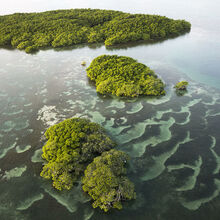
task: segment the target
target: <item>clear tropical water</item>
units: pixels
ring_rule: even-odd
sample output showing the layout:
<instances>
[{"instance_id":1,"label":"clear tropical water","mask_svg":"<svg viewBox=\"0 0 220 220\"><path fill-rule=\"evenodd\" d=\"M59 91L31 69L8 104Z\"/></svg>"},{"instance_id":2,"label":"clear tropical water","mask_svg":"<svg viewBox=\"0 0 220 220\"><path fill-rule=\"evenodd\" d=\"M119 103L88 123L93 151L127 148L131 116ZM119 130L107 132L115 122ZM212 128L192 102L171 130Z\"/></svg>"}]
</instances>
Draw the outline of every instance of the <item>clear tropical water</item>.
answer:
<instances>
[{"instance_id":1,"label":"clear tropical water","mask_svg":"<svg viewBox=\"0 0 220 220\"><path fill-rule=\"evenodd\" d=\"M0 49L0 220L7 220L53 220L68 220L72 219L93 220L105 219L110 220L126 219L155 220L204 220L218 220L220 216L220 137L219 133L220 115L220 43L219 36L220 32L219 23L220 19L218 1L197 0L180 2L171 0L165 2L161 0L153 1L81 1L77 3L73 1L56 1L52 3L41 1L25 1L15 2L11 0L2 3L1 14L12 13L16 11L41 11L59 8L67 8L84 7L114 9L124 11L165 15L169 17L185 19L192 23L192 31L188 34L178 38L151 45L139 44L108 50L102 45L82 46L59 51L51 50L41 51L33 56L17 50ZM81 192L80 185L74 188L69 192L58 192L52 188L51 183L39 177L40 170L42 165L41 148L44 144L43 133L51 125L74 116L84 116L104 126L111 137L118 142L118 148L126 152L131 156L130 167L128 171L129 178L136 183L137 200L124 204L123 211L112 211L106 214L97 209L92 208L88 197ZM87 65L97 56L105 53L131 56L155 70L166 83L167 95L159 99L142 98L134 99L122 99L97 95L94 86L87 80L85 68L80 65L82 61L86 61ZM173 89L173 85L182 78L190 81L189 91L184 97L178 97Z\"/></svg>"}]
</instances>

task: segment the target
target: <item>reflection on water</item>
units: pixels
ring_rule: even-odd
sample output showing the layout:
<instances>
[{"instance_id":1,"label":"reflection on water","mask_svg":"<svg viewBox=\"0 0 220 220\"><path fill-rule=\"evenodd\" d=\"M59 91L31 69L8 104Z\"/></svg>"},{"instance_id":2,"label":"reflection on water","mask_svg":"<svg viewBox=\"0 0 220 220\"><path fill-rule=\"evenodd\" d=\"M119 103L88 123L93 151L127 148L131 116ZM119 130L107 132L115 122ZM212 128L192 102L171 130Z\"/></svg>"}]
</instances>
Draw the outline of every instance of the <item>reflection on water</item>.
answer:
<instances>
[{"instance_id":1,"label":"reflection on water","mask_svg":"<svg viewBox=\"0 0 220 220\"><path fill-rule=\"evenodd\" d=\"M45 50L33 55L28 55L18 50L0 49L0 220L32 220L47 219L60 220L64 219L101 220L135 219L146 220L208 220L218 220L220 203L220 143L219 129L220 117L220 86L219 63L220 57L219 24L220 20L218 0L209 1L205 0L168 1L156 0L103 1L91 0L71 1L67 0L50 2L41 0L17 1L9 0L1 3L0 14L4 14L25 11L42 11L61 8L94 8L113 9L135 13L144 13L165 15L172 18L189 20L192 24L192 29L190 33L180 37L155 44L133 44L126 47L107 49L102 45L81 45L76 47L53 50ZM125 204L123 211L112 211L107 215L96 209L92 208L88 197L82 193L80 184L76 185L70 192L58 192L52 188L50 183L38 177L42 166L41 149L45 141L43 134L48 127L67 118L75 116L87 117L105 127L109 135L119 144L118 148L128 153L131 157L128 175L136 185L137 199ZM98 95L92 83L87 80L85 68L80 65L83 60L88 65L94 57L107 53L130 56L147 65L155 71L166 83L166 96L159 99L142 97L133 99L123 99ZM190 81L188 93L181 97L176 96L173 86L178 80L186 80Z\"/></svg>"},{"instance_id":2,"label":"reflection on water","mask_svg":"<svg viewBox=\"0 0 220 220\"><path fill-rule=\"evenodd\" d=\"M220 88L220 62L220 41L219 37L220 33L220 16L219 12L220 8L219 0L214 0L210 1L206 0L186 0L184 1L168 0L165 3L164 0L118 0L104 0L100 1L94 0L83 0L79 1L63 0L62 2L59 0L48 1L40 0L22 0L18 1L10 0L1 2L0 15L18 12L33 12L59 9L82 8L94 8L118 10L133 13L156 14L162 15L176 19L184 19L188 21L192 24L192 28L191 33L174 40L172 39L161 44L146 47L146 49L143 54L134 54L139 59L148 58L157 60L168 63L182 71L183 69L185 73L193 79L206 84ZM129 52L133 58L132 50L128 49Z\"/></svg>"},{"instance_id":3,"label":"reflection on water","mask_svg":"<svg viewBox=\"0 0 220 220\"><path fill-rule=\"evenodd\" d=\"M81 62L85 60L88 65L94 57L104 53L112 54L116 51L109 51L102 47L94 49L86 47L60 52L50 50L42 51L32 56L19 51L1 50L1 58L0 105L1 109L0 128L0 176L1 180L0 185L0 213L2 219L93 219L168 219L208 219L217 220L220 188L219 172L220 168L220 154L218 129L220 120L220 95L219 91L190 80L189 92L181 97L177 96L173 87L176 81L188 78L183 73L165 63L142 57L141 62L152 65L157 73L162 77L166 84L167 95L161 98L149 98L123 99L98 95L93 84L89 82L86 76L85 67L81 67ZM92 208L88 197L82 193L80 184L76 186L69 192L58 192L52 188L51 184L39 177L40 170L42 165L41 148L45 140L43 134L47 127L73 116L87 117L105 127L109 135L118 142L118 148L128 153L131 157L130 166L128 175L135 183L138 196L136 200L125 204L122 211L113 211L106 215L99 211ZM127 55L134 54L138 58L145 50L145 46L139 46L128 51L118 50L118 54ZM53 213L47 211L53 209Z\"/></svg>"}]
</instances>

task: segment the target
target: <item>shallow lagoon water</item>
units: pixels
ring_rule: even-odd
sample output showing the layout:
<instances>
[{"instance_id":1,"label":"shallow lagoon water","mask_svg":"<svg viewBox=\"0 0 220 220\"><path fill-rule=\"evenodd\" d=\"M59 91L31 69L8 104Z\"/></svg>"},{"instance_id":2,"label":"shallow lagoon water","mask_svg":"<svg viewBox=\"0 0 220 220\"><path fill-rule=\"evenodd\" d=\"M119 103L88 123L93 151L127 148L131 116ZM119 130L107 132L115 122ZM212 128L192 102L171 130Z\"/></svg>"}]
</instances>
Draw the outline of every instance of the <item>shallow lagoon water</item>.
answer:
<instances>
[{"instance_id":1,"label":"shallow lagoon water","mask_svg":"<svg viewBox=\"0 0 220 220\"><path fill-rule=\"evenodd\" d=\"M102 45L81 46L64 50L45 50L33 55L29 55L17 50L0 49L0 201L0 220L28 220L47 219L60 220L65 219L100 220L136 219L145 220L168 220L173 219L184 220L207 219L218 220L220 203L220 138L219 134L220 112L220 100L219 49L218 29L213 27L213 23L217 24L219 20L216 0L209 4L204 0L198 6L198 1L179 3L170 0L167 7L156 7L162 2L148 0L148 8L143 1L136 1L136 8L130 7L132 1L126 6L121 1L117 9L125 11L163 14L176 18L185 18L192 22L192 31L188 34L178 38L151 45L139 44L108 50ZM45 141L43 134L48 127L67 118L75 116L85 117L104 126L108 133L118 144L117 148L127 152L131 158L127 176L136 184L137 199L124 204L124 209L120 211L112 211L106 214L97 209L92 209L90 200L80 189L80 185L76 186L69 192L58 192L52 188L51 183L39 177L43 161L41 157L41 149ZM166 83L166 96L159 98L143 98L127 99L98 95L93 84L86 77L85 67L81 66L81 61L86 61L88 67L92 59L104 53L130 56L151 67ZM190 82L188 93L181 97L176 95L173 86L177 81L185 79ZM82 5L67 5L64 7L85 7L86 2L82 0ZM104 2L98 2L95 8L103 8ZM105 7L114 9L113 2ZM170 10L173 3L177 10ZM38 10L44 10L43 6Z\"/></svg>"},{"instance_id":2,"label":"shallow lagoon water","mask_svg":"<svg viewBox=\"0 0 220 220\"><path fill-rule=\"evenodd\" d=\"M203 211L208 217L213 215L213 204L218 204L220 189L219 179L220 161L218 126L219 122L220 92L216 89L191 80L188 76L174 68L158 63L155 71L162 77L166 84L167 95L160 98L152 98L142 97L134 99L127 99L100 95L96 93L94 85L87 79L85 67L81 66L81 60L89 64L93 58L104 53L112 54L116 52L106 50L104 46L95 49L86 47L65 51L45 50L31 56L16 50L0 50L3 58L1 65L4 70L1 77L5 79L0 84L4 95L1 96L2 111L1 116L1 158L0 162L1 172L1 197L5 198L0 204L1 215L3 219L14 219L14 215L21 219L45 219L46 206L53 210L53 214L46 214L46 219L131 219L135 216L139 219L169 219L174 216L178 216L178 219L191 219L195 217L203 218ZM57 192L52 188L51 183L40 178L39 174L42 166L41 149L45 141L43 134L48 127L63 120L75 116L85 117L106 127L107 132L118 144L118 148L128 153L131 157L128 175L135 183L138 196L136 200L125 204L122 211L112 211L106 215L98 210L92 210L89 198L81 192L80 185L75 187L69 192ZM190 81L189 91L184 97L177 96L173 87L176 81L183 78ZM6 58L13 56L16 61L16 65L12 66ZM125 55L126 50L119 50L118 53ZM146 50L144 46L136 49L136 53L142 49ZM13 207L15 212L8 215ZM182 213L183 218L177 214Z\"/></svg>"}]
</instances>

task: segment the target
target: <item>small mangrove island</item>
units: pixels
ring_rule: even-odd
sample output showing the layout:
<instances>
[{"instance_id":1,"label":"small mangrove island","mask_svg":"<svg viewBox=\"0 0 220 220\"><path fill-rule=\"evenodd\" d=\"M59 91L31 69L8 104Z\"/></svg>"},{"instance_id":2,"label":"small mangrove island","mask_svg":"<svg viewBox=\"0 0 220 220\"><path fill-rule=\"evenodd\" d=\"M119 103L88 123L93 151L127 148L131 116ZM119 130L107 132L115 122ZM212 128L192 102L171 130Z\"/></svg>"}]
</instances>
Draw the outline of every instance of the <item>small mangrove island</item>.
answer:
<instances>
[{"instance_id":1,"label":"small mangrove island","mask_svg":"<svg viewBox=\"0 0 220 220\"><path fill-rule=\"evenodd\" d=\"M112 94L117 96L136 97L141 95L156 96L164 95L165 93L164 89L165 85L150 68L143 64L138 62L134 59L129 57L124 56L110 55L101 55L96 58L92 61L90 65L87 69L87 75L90 79L96 83L96 89L98 93L105 94Z\"/></svg>"},{"instance_id":2,"label":"small mangrove island","mask_svg":"<svg viewBox=\"0 0 220 220\"><path fill-rule=\"evenodd\" d=\"M133 14L110 10L90 9L70 9L68 10L59 10L36 13L16 13L9 15L0 16L0 46L11 46L23 50L29 53L45 47L61 47L74 45L84 43L93 43L104 42L106 46L108 46L130 42L145 41L153 42L179 36L190 31L191 27L190 23L184 20L176 20L168 18L164 16L141 14Z\"/></svg>"},{"instance_id":3,"label":"small mangrove island","mask_svg":"<svg viewBox=\"0 0 220 220\"><path fill-rule=\"evenodd\" d=\"M186 92L187 94L187 90L188 82L186 81L181 81L177 83L174 87L176 90L176 94L179 96L181 96L185 94Z\"/></svg>"},{"instance_id":4,"label":"small mangrove island","mask_svg":"<svg viewBox=\"0 0 220 220\"><path fill-rule=\"evenodd\" d=\"M43 178L52 180L54 187L59 190L70 190L74 184L82 178L82 188L84 192L88 193L94 201L92 205L94 208L99 207L105 211L107 211L111 208L121 209L122 207L121 201L134 199L136 198L136 194L134 190L134 185L126 176L126 169L125 167L129 158L126 153L113 149L112 149L116 144L105 134L105 130L98 124L91 122L87 119L79 118L74 118L70 119L67 119L59 123L48 128L45 134L47 141L43 148L42 158L47 161L40 174Z\"/></svg>"},{"instance_id":5,"label":"small mangrove island","mask_svg":"<svg viewBox=\"0 0 220 220\"><path fill-rule=\"evenodd\" d=\"M180 81L182 82L178 82L175 86L176 89L179 90L187 90L188 82L186 81Z\"/></svg>"}]
</instances>

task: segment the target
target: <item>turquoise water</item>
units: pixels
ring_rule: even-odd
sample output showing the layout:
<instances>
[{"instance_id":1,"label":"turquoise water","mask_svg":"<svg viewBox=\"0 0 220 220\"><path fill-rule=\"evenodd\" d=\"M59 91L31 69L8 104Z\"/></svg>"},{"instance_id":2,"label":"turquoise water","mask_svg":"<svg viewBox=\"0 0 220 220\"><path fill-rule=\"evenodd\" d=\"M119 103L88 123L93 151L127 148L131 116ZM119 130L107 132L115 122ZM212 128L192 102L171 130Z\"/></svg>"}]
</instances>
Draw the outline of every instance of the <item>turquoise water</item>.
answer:
<instances>
[{"instance_id":1,"label":"turquoise water","mask_svg":"<svg viewBox=\"0 0 220 220\"><path fill-rule=\"evenodd\" d=\"M118 1L116 6L116 1L81 1L77 4L70 1L47 3L40 1L13 3L9 1L3 3L4 7L0 9L1 14L17 11L39 11L60 8L89 7L114 9L133 12L160 14L175 18L184 18L192 22L192 31L188 34L178 38L151 45L142 44L130 45L108 50L102 45L81 46L64 50L45 50L33 55L26 55L23 51L0 49L0 185L0 220L39 220L60 220L64 219L97 220L101 219L112 220L124 219L163 220L177 219L182 220L218 220L220 203L220 138L219 134L220 112L220 81L219 64L220 52L218 21L218 1L184 1L184 3L168 0L166 4L160 1ZM118 148L128 153L131 158L128 173L129 178L136 183L137 200L125 204L122 211L112 211L106 215L97 209L93 209L88 197L82 193L80 184L68 192L58 192L52 188L51 183L40 178L39 174L42 166L41 149L45 141L43 134L48 127L65 119L75 116L87 117L105 127L108 133L118 144ZM167 95L161 98L150 98L122 99L98 95L86 76L85 67L80 66L82 61L86 61L88 67L92 59L104 53L130 56L151 67L165 81ZM185 79L190 82L188 93L182 97L176 96L173 86L177 81Z\"/></svg>"},{"instance_id":2,"label":"turquoise water","mask_svg":"<svg viewBox=\"0 0 220 220\"><path fill-rule=\"evenodd\" d=\"M118 1L114 0L110 1L106 0L101 1L93 0L87 0L75 1L65 0L61 1L55 0L51 2L42 0L19 0L21 1L8 0L1 3L0 14L7 14L17 12L31 12L70 8L95 8L119 10L134 13L144 13L165 15L166 16L177 19L185 19L191 22L192 26L192 33L174 40L167 41L163 44L158 44L146 47L145 57L149 54L150 58L155 60L158 62L165 62L183 71L195 80L203 83L220 88L220 79L219 75L220 63L220 41L219 37L220 33L220 25L219 27L220 17L219 11L220 9L220 5L218 0L214 0L210 1L206 0L188 0L182 1L168 0L165 2L162 0L122 0Z\"/></svg>"}]
</instances>

